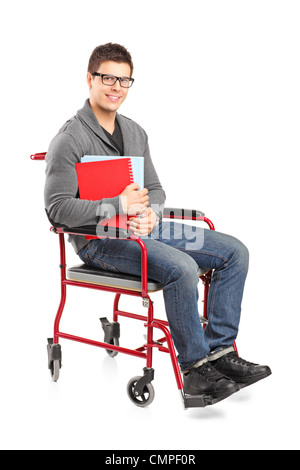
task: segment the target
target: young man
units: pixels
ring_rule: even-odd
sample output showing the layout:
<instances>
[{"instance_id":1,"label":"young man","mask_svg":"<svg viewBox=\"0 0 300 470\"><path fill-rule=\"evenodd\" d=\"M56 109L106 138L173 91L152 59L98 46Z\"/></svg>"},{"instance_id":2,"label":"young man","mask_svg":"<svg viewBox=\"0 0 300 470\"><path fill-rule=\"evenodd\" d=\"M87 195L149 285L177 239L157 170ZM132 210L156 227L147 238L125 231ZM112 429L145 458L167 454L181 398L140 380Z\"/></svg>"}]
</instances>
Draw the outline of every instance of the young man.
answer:
<instances>
[{"instance_id":1,"label":"young man","mask_svg":"<svg viewBox=\"0 0 300 470\"><path fill-rule=\"evenodd\" d=\"M243 386L247 386L271 374L269 367L254 364L239 358L232 347L238 332L243 291L248 268L248 250L240 241L228 235L178 223L161 221L161 214L165 200L165 195L150 156L147 136L144 130L133 121L116 112L126 98L133 81L133 66L130 54L123 46L109 43L96 48L90 57L87 76L89 98L73 118L66 122L51 142L46 158L45 206L50 219L55 223L71 226L96 225L104 214L109 217L118 213L130 214L129 228L137 235L142 237L147 247L149 277L164 284L163 292L167 316L183 375L185 394L208 394L219 400L229 396ZM143 156L145 169L145 188L140 189L136 183L127 186L119 196L98 201L82 200L78 198L78 185L75 165L85 155ZM98 268L140 275L140 249L138 245L124 240L96 239L89 241L80 236L69 236L73 247L84 262ZM208 312L209 324L203 332L198 313L198 267L214 270L208 301Z\"/></svg>"}]
</instances>

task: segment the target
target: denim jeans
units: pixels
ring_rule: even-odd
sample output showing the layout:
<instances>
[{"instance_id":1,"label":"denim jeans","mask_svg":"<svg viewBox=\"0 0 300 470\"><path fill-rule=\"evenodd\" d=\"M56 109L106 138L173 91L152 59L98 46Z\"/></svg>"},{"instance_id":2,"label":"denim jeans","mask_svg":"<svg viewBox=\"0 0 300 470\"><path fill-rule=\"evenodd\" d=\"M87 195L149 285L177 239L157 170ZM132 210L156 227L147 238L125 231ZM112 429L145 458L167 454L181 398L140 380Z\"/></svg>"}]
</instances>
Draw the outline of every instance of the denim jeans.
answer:
<instances>
[{"instance_id":1,"label":"denim jeans","mask_svg":"<svg viewBox=\"0 0 300 470\"><path fill-rule=\"evenodd\" d=\"M178 360L182 370L187 369L210 353L222 349L231 347L237 336L240 319L242 297L248 269L248 249L234 237L211 230L174 222L161 222L148 237L142 237L147 247L148 263L148 277L163 284L164 301L171 334L178 353ZM93 239L79 253L80 259L88 265L115 272L123 272L137 275L141 275L141 249L135 241L107 239ZM198 311L198 286L199 278L197 272L198 267L214 270L208 298L208 325L203 332Z\"/></svg>"}]
</instances>

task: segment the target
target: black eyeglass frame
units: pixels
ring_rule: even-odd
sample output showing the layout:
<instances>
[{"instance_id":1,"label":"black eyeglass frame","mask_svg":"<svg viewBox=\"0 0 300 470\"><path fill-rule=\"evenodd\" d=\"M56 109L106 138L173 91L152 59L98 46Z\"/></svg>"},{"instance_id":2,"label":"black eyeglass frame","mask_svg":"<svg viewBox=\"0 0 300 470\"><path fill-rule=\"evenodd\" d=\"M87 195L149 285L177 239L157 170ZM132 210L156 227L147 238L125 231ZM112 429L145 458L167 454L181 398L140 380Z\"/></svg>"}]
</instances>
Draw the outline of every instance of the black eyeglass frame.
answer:
<instances>
[{"instance_id":1,"label":"black eyeglass frame","mask_svg":"<svg viewBox=\"0 0 300 470\"><path fill-rule=\"evenodd\" d=\"M94 76L98 76L101 77L102 81L103 84L103 77L108 77L115 78L115 82L109 85L105 84L107 86L113 86L119 79L120 86L124 88L130 88L132 85L134 81L134 79L129 77L119 77L109 74L104 74L96 72L95 72L90 75ZM127 87L121 84L121 80L125 80L123 79L129 80L129 86Z\"/></svg>"}]
</instances>

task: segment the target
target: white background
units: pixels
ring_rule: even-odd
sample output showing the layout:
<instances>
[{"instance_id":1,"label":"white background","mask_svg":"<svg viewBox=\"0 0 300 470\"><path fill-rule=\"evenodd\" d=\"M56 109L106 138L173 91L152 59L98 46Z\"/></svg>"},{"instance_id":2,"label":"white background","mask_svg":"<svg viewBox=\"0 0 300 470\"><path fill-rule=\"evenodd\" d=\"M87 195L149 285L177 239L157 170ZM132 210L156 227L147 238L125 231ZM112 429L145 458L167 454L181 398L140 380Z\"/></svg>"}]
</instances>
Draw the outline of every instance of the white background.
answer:
<instances>
[{"instance_id":1,"label":"white background","mask_svg":"<svg viewBox=\"0 0 300 470\"><path fill-rule=\"evenodd\" d=\"M1 211L2 285L1 328L0 447L10 449L299 449L299 265L299 120L300 98L299 85L300 5L298 1L286 0L136 1L27 1L4 2L1 7ZM168 355L155 351L154 358L156 398L149 408L141 409L131 404L126 393L127 380L142 373L144 361L120 354L113 360L103 350L62 340L63 364L60 380L53 384L47 367L46 338L52 335L52 326L60 295L58 238L50 233L43 206L44 163L30 161L30 153L46 151L50 141L62 124L80 109L88 95L85 79L88 59L94 47L109 41L124 44L133 55L135 82L121 112L141 124L148 133L153 160L167 194L167 204L203 210L214 222L217 230L235 235L247 245L252 255L243 304L243 313L238 341L240 355L251 361L269 364L274 372L271 377L212 407L183 411ZM113 296L109 294L70 288L62 324L63 331L102 339L99 316L111 317ZM144 341L142 324L123 319L121 345L139 347ZM156 316L164 318L162 294L154 295ZM140 304L128 299L122 308L144 312ZM69 246L69 266L78 261Z\"/></svg>"}]
</instances>

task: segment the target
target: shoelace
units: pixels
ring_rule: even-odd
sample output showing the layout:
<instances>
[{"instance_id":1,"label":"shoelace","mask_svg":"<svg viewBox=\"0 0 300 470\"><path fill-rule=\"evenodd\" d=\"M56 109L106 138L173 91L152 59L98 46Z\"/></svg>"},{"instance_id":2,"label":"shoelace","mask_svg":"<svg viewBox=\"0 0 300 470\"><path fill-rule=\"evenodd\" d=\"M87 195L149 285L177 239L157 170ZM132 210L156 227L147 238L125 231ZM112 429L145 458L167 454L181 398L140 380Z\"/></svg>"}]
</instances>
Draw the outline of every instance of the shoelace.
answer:
<instances>
[{"instance_id":1,"label":"shoelace","mask_svg":"<svg viewBox=\"0 0 300 470\"><path fill-rule=\"evenodd\" d=\"M211 366L208 361L201 366L197 368L194 369L195 373L198 373L204 377L202 378L204 378L209 381L215 381L219 379L224 377L224 375L218 371L212 366Z\"/></svg>"},{"instance_id":2,"label":"shoelace","mask_svg":"<svg viewBox=\"0 0 300 470\"><path fill-rule=\"evenodd\" d=\"M257 365L244 359L238 356L239 355L235 352L231 352L225 356L224 355L224 360L226 360L226 356L227 356L228 360L229 359L233 362L234 362L243 366L253 366Z\"/></svg>"}]
</instances>

